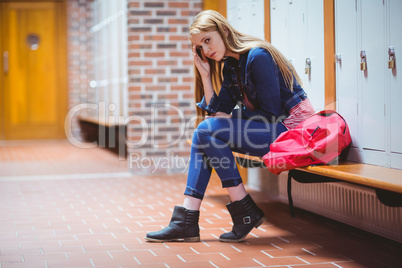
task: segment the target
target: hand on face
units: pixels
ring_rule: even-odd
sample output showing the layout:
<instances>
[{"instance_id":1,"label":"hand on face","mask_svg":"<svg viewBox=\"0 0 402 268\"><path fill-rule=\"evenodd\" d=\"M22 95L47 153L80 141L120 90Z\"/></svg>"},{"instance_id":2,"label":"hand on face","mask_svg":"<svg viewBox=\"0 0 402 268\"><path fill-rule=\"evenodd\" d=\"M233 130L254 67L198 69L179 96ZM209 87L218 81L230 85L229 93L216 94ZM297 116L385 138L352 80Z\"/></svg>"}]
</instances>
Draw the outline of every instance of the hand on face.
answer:
<instances>
[{"instance_id":1,"label":"hand on face","mask_svg":"<svg viewBox=\"0 0 402 268\"><path fill-rule=\"evenodd\" d=\"M201 51L202 59L198 54L196 49L196 45L193 45L193 54L194 62L199 72L202 77L209 77L210 73L210 66L206 57L204 54L202 49L199 51Z\"/></svg>"}]
</instances>

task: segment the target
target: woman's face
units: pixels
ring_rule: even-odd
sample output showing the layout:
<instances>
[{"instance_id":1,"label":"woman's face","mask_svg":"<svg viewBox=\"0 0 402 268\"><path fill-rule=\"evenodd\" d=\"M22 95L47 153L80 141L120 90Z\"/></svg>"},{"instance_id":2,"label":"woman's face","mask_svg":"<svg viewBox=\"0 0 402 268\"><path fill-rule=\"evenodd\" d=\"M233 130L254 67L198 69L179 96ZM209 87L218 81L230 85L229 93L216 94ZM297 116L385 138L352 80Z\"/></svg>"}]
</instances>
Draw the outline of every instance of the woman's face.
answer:
<instances>
[{"instance_id":1,"label":"woman's face","mask_svg":"<svg viewBox=\"0 0 402 268\"><path fill-rule=\"evenodd\" d=\"M203 54L207 57L216 61L221 61L224 57L229 56L234 56L234 54L227 50L221 36L218 31L212 31L208 32L199 32L201 33L191 35L191 40L193 44L195 44L197 49L201 49Z\"/></svg>"}]
</instances>

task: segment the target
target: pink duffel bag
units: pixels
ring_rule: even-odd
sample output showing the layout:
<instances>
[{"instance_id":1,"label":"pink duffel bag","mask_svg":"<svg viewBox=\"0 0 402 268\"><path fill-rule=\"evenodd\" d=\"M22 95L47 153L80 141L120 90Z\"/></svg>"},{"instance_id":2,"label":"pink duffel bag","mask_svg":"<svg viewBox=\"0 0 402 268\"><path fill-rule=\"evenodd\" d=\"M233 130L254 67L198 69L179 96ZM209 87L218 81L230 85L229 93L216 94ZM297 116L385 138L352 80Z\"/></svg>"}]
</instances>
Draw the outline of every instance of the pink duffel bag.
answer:
<instances>
[{"instance_id":1,"label":"pink duffel bag","mask_svg":"<svg viewBox=\"0 0 402 268\"><path fill-rule=\"evenodd\" d=\"M301 123L293 129L282 133L270 146L270 151L262 158L266 166L272 173L276 174L299 167L317 164L327 164L336 158L351 142L351 138L348 125L343 117L336 112L331 110L323 110L313 115Z\"/></svg>"}]
</instances>

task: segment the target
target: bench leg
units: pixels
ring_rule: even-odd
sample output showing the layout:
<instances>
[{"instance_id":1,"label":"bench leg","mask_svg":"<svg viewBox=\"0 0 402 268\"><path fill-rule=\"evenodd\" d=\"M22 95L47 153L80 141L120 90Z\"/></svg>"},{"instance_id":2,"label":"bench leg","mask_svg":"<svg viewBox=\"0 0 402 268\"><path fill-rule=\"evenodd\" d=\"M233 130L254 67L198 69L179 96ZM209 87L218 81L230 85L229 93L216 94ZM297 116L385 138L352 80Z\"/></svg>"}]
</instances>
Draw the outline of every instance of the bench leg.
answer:
<instances>
[{"instance_id":1,"label":"bench leg","mask_svg":"<svg viewBox=\"0 0 402 268\"><path fill-rule=\"evenodd\" d=\"M292 174L293 173L291 169L288 173L287 191L288 197L288 201L289 205L290 213L292 217L295 217L293 202L291 190L291 186Z\"/></svg>"}]
</instances>

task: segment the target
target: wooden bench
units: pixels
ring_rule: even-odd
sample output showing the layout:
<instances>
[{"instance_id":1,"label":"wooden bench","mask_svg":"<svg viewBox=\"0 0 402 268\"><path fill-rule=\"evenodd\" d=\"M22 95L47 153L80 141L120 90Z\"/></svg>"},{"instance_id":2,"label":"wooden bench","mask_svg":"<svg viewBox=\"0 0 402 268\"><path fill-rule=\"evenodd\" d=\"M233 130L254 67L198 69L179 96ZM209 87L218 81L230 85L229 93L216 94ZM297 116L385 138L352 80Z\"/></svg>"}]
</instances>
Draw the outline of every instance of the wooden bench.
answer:
<instances>
[{"instance_id":1,"label":"wooden bench","mask_svg":"<svg viewBox=\"0 0 402 268\"><path fill-rule=\"evenodd\" d=\"M347 182L362 185L368 187L374 188L379 201L385 205L393 207L398 207L402 206L402 170L393 169L372 165L353 162L341 162L336 165L321 165L311 166L290 170L288 174L288 180L287 187L289 206L291 215L294 216L294 209L291 188L292 178L297 181L303 183L343 182ZM265 167L261 157L245 155L240 153L232 152L238 163L244 167Z\"/></svg>"},{"instance_id":2,"label":"wooden bench","mask_svg":"<svg viewBox=\"0 0 402 268\"><path fill-rule=\"evenodd\" d=\"M87 117L80 116L78 119L79 125L81 129L81 134L84 141L89 142L96 142L99 147L105 148L113 152L117 153L120 157L126 158L127 152L125 144L126 134L126 125L122 124L113 124L109 122L99 120L98 118L85 116Z\"/></svg>"}]
</instances>

